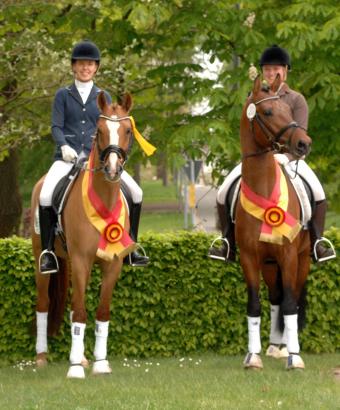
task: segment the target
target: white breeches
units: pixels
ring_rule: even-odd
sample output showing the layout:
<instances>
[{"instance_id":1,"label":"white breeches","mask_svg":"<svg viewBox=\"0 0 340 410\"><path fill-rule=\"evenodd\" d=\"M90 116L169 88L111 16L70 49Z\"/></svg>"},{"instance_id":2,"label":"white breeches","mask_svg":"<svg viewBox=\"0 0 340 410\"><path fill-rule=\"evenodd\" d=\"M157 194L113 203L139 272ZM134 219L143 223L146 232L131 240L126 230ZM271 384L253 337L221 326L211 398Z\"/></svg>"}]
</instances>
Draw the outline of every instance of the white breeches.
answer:
<instances>
[{"instance_id":1,"label":"white breeches","mask_svg":"<svg viewBox=\"0 0 340 410\"><path fill-rule=\"evenodd\" d=\"M325 200L325 193L321 184L313 170L310 168L304 160L299 160L297 168L297 174L305 180L306 180L310 187L312 191L314 198L316 202L320 201ZM240 163L229 173L223 183L220 187L217 193L217 202L222 205L226 204L225 203L226 196L231 186L236 179L241 176L242 164ZM294 173L296 169L296 161L291 161L285 166L290 168Z\"/></svg>"},{"instance_id":2,"label":"white breeches","mask_svg":"<svg viewBox=\"0 0 340 410\"><path fill-rule=\"evenodd\" d=\"M143 195L143 191L142 190L133 178L124 170L121 176L121 179L125 182L128 187L134 204L137 204L142 202Z\"/></svg>"},{"instance_id":3,"label":"white breeches","mask_svg":"<svg viewBox=\"0 0 340 410\"><path fill-rule=\"evenodd\" d=\"M232 184L237 178L241 176L242 164L240 163L227 175L223 183L218 190L217 195L217 201L219 204L224 205L227 194Z\"/></svg>"},{"instance_id":4,"label":"white breeches","mask_svg":"<svg viewBox=\"0 0 340 410\"><path fill-rule=\"evenodd\" d=\"M48 172L45 178L40 195L39 201L41 206L52 206L52 196L55 188L59 181L72 169L73 163L68 163L62 160L58 160L53 163ZM142 202L143 192L142 190L131 176L125 171L122 172L121 178L126 184L130 192L132 199L133 203L137 204Z\"/></svg>"},{"instance_id":5,"label":"white breeches","mask_svg":"<svg viewBox=\"0 0 340 410\"><path fill-rule=\"evenodd\" d=\"M52 195L55 188L57 184L61 179L63 177L72 169L73 163L69 163L61 160L58 160L53 163L48 172L45 178L41 191L39 201L41 206L52 206Z\"/></svg>"}]
</instances>

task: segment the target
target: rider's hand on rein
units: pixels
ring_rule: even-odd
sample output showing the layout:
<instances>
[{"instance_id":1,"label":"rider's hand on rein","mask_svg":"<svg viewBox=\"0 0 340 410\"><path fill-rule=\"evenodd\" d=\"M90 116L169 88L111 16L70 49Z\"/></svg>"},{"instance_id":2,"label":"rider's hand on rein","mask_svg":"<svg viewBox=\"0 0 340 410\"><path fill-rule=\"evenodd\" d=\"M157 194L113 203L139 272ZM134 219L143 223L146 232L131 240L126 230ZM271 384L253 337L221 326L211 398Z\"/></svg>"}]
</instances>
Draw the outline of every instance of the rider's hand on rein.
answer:
<instances>
[{"instance_id":1,"label":"rider's hand on rein","mask_svg":"<svg viewBox=\"0 0 340 410\"><path fill-rule=\"evenodd\" d=\"M78 156L77 152L74 149L67 145L62 145L61 148L63 160L66 162L71 162L75 160Z\"/></svg>"}]
</instances>

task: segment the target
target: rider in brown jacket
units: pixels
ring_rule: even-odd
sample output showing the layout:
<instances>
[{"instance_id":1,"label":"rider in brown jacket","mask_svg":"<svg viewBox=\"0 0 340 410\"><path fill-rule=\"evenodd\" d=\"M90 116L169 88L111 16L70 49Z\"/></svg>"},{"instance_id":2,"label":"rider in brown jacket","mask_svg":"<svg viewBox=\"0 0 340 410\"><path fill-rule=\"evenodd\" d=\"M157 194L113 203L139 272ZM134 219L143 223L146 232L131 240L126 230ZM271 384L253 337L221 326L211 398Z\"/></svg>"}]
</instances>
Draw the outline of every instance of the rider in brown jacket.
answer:
<instances>
[{"instance_id":1,"label":"rider in brown jacket","mask_svg":"<svg viewBox=\"0 0 340 410\"><path fill-rule=\"evenodd\" d=\"M259 62L264 80L271 86L279 73L282 82L277 94L291 107L293 119L302 127L307 131L308 123L308 105L303 95L291 89L285 82L291 66L290 57L286 50L280 47L273 45L265 50L262 54ZM325 193L317 177L304 160L300 160L295 170L310 186L315 204L309 227L312 245L312 254L315 261L323 262L335 258L336 256L334 248L328 239L324 238L323 235L327 205L326 200ZM229 190L234 183L241 175L241 164L238 164L227 176L224 182L219 189L217 195L217 208L222 230L222 246L219 248L212 246L209 250L209 257L213 259L222 260L226 262L235 260L235 249L234 224L231 218L229 206L227 200ZM288 154L275 154L280 157L280 162L287 167L291 167L295 166Z\"/></svg>"}]
</instances>

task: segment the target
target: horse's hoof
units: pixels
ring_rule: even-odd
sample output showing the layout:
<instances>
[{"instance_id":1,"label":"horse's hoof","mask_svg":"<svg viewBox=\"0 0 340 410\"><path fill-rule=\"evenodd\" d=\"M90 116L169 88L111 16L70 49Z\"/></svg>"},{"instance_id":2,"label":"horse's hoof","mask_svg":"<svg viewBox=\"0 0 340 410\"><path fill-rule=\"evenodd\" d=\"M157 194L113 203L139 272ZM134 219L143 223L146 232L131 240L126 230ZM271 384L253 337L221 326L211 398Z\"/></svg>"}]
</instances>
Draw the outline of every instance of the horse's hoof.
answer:
<instances>
[{"instance_id":1,"label":"horse's hoof","mask_svg":"<svg viewBox=\"0 0 340 410\"><path fill-rule=\"evenodd\" d=\"M107 360L98 360L100 361L96 361L93 363L92 374L94 375L107 374L111 374L112 372L112 370Z\"/></svg>"},{"instance_id":2,"label":"horse's hoof","mask_svg":"<svg viewBox=\"0 0 340 410\"><path fill-rule=\"evenodd\" d=\"M301 369L303 370L305 367L305 365L300 355L294 354L289 354L288 358L287 359L286 369L288 370Z\"/></svg>"},{"instance_id":3,"label":"horse's hoof","mask_svg":"<svg viewBox=\"0 0 340 410\"><path fill-rule=\"evenodd\" d=\"M82 365L71 365L69 369L67 374L67 378L85 379L85 373L84 369Z\"/></svg>"},{"instance_id":4,"label":"horse's hoof","mask_svg":"<svg viewBox=\"0 0 340 410\"><path fill-rule=\"evenodd\" d=\"M84 355L81 361L81 366L82 364L83 368L87 368L85 369L89 368L90 365L89 362L85 356Z\"/></svg>"},{"instance_id":5,"label":"horse's hoof","mask_svg":"<svg viewBox=\"0 0 340 410\"><path fill-rule=\"evenodd\" d=\"M46 353L38 353L36 357L36 367L38 368L42 368L46 366L47 366L47 360Z\"/></svg>"},{"instance_id":6,"label":"horse's hoof","mask_svg":"<svg viewBox=\"0 0 340 410\"><path fill-rule=\"evenodd\" d=\"M47 361L46 359L42 359L38 358L40 359L36 359L36 367L39 368L43 368L47 366Z\"/></svg>"},{"instance_id":7,"label":"horse's hoof","mask_svg":"<svg viewBox=\"0 0 340 410\"><path fill-rule=\"evenodd\" d=\"M276 359L286 358L290 355L289 354L286 347L285 346L280 349L278 346L274 345L270 345L267 350L266 352L266 356L272 357Z\"/></svg>"},{"instance_id":8,"label":"horse's hoof","mask_svg":"<svg viewBox=\"0 0 340 410\"><path fill-rule=\"evenodd\" d=\"M247 354L243 363L245 369L261 369L263 368L263 364L260 355L255 353L247 353Z\"/></svg>"}]
</instances>

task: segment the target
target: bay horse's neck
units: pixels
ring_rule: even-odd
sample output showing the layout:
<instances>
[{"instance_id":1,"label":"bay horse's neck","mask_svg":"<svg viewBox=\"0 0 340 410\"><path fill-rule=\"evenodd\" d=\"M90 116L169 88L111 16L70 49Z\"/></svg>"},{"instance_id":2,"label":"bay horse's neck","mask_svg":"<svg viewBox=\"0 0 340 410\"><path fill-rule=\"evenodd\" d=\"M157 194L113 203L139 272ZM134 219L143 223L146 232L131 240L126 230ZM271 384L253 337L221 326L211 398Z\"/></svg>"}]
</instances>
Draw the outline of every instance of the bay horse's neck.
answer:
<instances>
[{"instance_id":1,"label":"bay horse's neck","mask_svg":"<svg viewBox=\"0 0 340 410\"><path fill-rule=\"evenodd\" d=\"M98 171L93 173L93 187L95 191L100 198L103 202L107 209L112 210L115 205L117 201L120 189L120 181L115 182L111 182L106 179L104 172ZM99 156L97 150L95 150L94 168L96 169L100 168Z\"/></svg>"},{"instance_id":2,"label":"bay horse's neck","mask_svg":"<svg viewBox=\"0 0 340 410\"><path fill-rule=\"evenodd\" d=\"M242 161L242 179L254 192L268 198L270 195L274 186L276 174L275 169L275 161L273 151L264 152L265 148L258 145L256 142L249 126L241 127L240 133L241 137L241 150L243 158Z\"/></svg>"}]
</instances>

